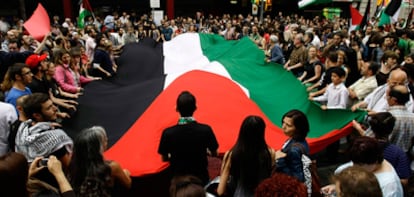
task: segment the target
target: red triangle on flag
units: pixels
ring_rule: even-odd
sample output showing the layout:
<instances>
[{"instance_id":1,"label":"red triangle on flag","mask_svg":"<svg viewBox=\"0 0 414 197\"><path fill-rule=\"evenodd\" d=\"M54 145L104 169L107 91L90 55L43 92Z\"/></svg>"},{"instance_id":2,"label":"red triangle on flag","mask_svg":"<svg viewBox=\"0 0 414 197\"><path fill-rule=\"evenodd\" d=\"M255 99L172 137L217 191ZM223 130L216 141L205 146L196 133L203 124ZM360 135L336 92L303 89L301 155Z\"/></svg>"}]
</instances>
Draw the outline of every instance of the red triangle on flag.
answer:
<instances>
[{"instance_id":1,"label":"red triangle on flag","mask_svg":"<svg viewBox=\"0 0 414 197\"><path fill-rule=\"evenodd\" d=\"M363 17L359 12L357 9L356 9L351 5L350 4L350 9L352 20L352 25L357 25L361 24Z\"/></svg>"},{"instance_id":2,"label":"red triangle on flag","mask_svg":"<svg viewBox=\"0 0 414 197\"><path fill-rule=\"evenodd\" d=\"M83 0L82 2L84 9L89 10L87 11L93 12L92 8L89 2L89 0Z\"/></svg>"},{"instance_id":3,"label":"red triangle on flag","mask_svg":"<svg viewBox=\"0 0 414 197\"><path fill-rule=\"evenodd\" d=\"M43 6L39 3L36 9L32 15L24 24L25 29L26 29L33 38L39 41L40 41L51 31L50 28L50 20L47 12Z\"/></svg>"}]
</instances>

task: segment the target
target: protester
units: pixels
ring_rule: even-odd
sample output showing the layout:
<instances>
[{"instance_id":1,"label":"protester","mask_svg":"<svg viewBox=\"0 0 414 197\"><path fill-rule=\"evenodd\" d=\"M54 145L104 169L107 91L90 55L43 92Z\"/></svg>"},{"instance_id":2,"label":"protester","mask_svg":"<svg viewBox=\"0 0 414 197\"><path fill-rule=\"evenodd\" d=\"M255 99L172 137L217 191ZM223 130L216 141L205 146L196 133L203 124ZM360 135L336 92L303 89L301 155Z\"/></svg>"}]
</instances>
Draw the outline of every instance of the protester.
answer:
<instances>
[{"instance_id":1,"label":"protester","mask_svg":"<svg viewBox=\"0 0 414 197\"><path fill-rule=\"evenodd\" d=\"M264 50L269 48L269 43L277 36L280 47L283 51L282 59L289 60L295 59L296 53L292 53L293 49L298 46L298 40L312 51L311 55L302 62L306 73L303 79L298 78L305 83L315 83L315 87L319 86L321 91L314 94L313 96L324 94L327 85L331 83L331 67L346 65L347 74L346 87L355 90L353 86L349 86L352 80L349 80L350 76L361 73L354 69L363 64L363 60L368 60L372 59L384 62L381 67L381 75L398 68L397 64L402 62L402 57L406 57L406 66L410 63L409 51L412 50L413 29L411 24L407 24L406 29L401 29L405 33L399 33L398 25L390 28L379 26L377 21L371 20L369 25L364 29L348 33L348 21L338 17L333 20L323 19L319 16L312 18L307 18L298 14L289 16L281 14L275 17L267 16L263 22L259 22L259 18L251 15L237 15L223 14L223 16L202 16L198 13L196 17L180 17L165 19L161 26L156 25L152 16L144 15L140 17L123 11L121 17L114 13L105 17L105 15L88 17L86 28L78 30L74 29L75 25L68 20L63 25L68 27L59 29L63 21L54 18L52 29L54 33L45 42L48 49L37 46L30 46L30 36L22 34L21 21L17 19L8 26L5 31L5 38L1 38L2 46L6 51L0 51L0 79L3 79L5 71L16 62L25 62L27 56L31 54L33 50L50 50L55 42L58 46L54 51L71 49L67 42L72 41L73 46L84 43L87 52L84 56L82 66L82 71L75 74L79 77L88 76L87 69L103 68L101 64L92 64L94 52L98 50L95 43L96 32L105 32L105 30L117 31L128 27L129 32L139 32L130 37L132 41L141 40L146 36L158 41L173 39L178 33L195 32L213 33L226 32L223 37L234 39L239 39L243 36L251 36L257 45ZM367 109L371 112L387 111L388 107L386 99L388 88L378 89L375 95L371 95ZM79 97L83 91L76 91L71 94L67 94L60 88L56 86L52 91L53 96L61 98L69 97L74 100ZM53 83L53 65L49 64L48 68L51 73L45 75L50 89ZM322 51L334 53L341 58L327 61L325 70L322 63L332 55ZM389 86L397 84L405 85L405 81L396 81L388 77ZM355 95L350 93L353 99L362 101L364 97L355 91ZM389 58L383 55L388 50L400 56ZM357 55L358 63L351 62L353 52ZM115 60L111 59L111 68L116 71ZM35 80L41 80L39 73L33 72ZM22 38L23 47L14 39ZM13 52L16 50L30 50L23 53ZM294 38L301 35L305 35L302 40ZM355 110L359 107L366 107L362 104L351 109ZM318 77L323 78L322 83L318 83ZM59 104L52 96L53 103ZM53 58L53 53L49 54L48 58ZM383 78L381 83L385 83L387 78ZM349 51L351 45L354 51ZM19 118L25 118L22 113ZM105 72L103 77L109 76ZM410 104L407 111L411 111ZM76 106L75 102L69 104ZM226 27L231 31L225 31ZM411 97L408 103L412 102ZM105 18L105 22L100 19ZM104 51L108 50L104 46ZM32 92L36 92L33 87ZM405 45L400 43L409 43Z\"/></svg>"},{"instance_id":2,"label":"protester","mask_svg":"<svg viewBox=\"0 0 414 197\"><path fill-rule=\"evenodd\" d=\"M332 177L334 181L336 186L336 191L337 197L346 197L351 196L356 197L360 196L361 197L365 196L376 197L383 197L378 181L373 173L361 167L354 166L348 168L337 174Z\"/></svg>"},{"instance_id":3,"label":"protester","mask_svg":"<svg viewBox=\"0 0 414 197\"><path fill-rule=\"evenodd\" d=\"M357 81L355 83L348 87L349 95L350 99L349 100L349 104L352 105L362 100L369 94L376 89L378 85L375 77L377 72L379 68L379 65L373 62L366 62L368 63L364 63L361 67L360 70L362 77Z\"/></svg>"},{"instance_id":4,"label":"protester","mask_svg":"<svg viewBox=\"0 0 414 197\"><path fill-rule=\"evenodd\" d=\"M391 143L396 145L401 148L404 152L408 153L410 147L412 143L411 140L414 136L414 113L410 110L407 109L405 105L409 102L411 96L408 89L405 85L397 85L392 87L391 87L387 93L387 101L389 106L388 111L396 118L396 122L392 132L389 137Z\"/></svg>"},{"instance_id":5,"label":"protester","mask_svg":"<svg viewBox=\"0 0 414 197\"><path fill-rule=\"evenodd\" d=\"M324 94L320 96L316 97L314 97L310 96L309 99L314 101L325 102L326 102L326 105L324 104L321 105L321 109L325 110L328 109L344 109L347 107L347 103L349 94L348 91L343 83L343 82L345 78L345 72L342 68L338 67L335 67L331 72L331 79L332 83L329 84Z\"/></svg>"},{"instance_id":6,"label":"protester","mask_svg":"<svg viewBox=\"0 0 414 197\"><path fill-rule=\"evenodd\" d=\"M387 112L382 112L375 114L370 118L369 122L370 128L373 132L380 145L383 150L384 158L393 166L397 173L400 178L402 185L406 185L411 174L409 160L406 153L399 147L394 144L390 143L389 139L389 135L393 132L393 129L395 125L396 119L391 113ZM356 130L363 136L365 133L365 131L361 125L355 121L353 121L353 125Z\"/></svg>"},{"instance_id":7,"label":"protester","mask_svg":"<svg viewBox=\"0 0 414 197\"><path fill-rule=\"evenodd\" d=\"M309 84L306 86L310 86L319 81L324 71L324 67L322 63L317 56L317 48L311 45L308 49L308 62L307 60L304 66L304 71L302 75L298 78L304 85Z\"/></svg>"},{"instance_id":8,"label":"protester","mask_svg":"<svg viewBox=\"0 0 414 197\"><path fill-rule=\"evenodd\" d=\"M59 124L47 121L54 121L57 119L56 108L47 96L39 93L30 96L26 100L24 106L25 115L30 119L21 123L17 132L16 139L16 145L15 150L25 155L30 163L35 157L41 156L46 157L57 151L61 153L62 157L66 156L67 160L72 150L72 139L61 129L55 128Z\"/></svg>"},{"instance_id":9,"label":"protester","mask_svg":"<svg viewBox=\"0 0 414 197\"><path fill-rule=\"evenodd\" d=\"M255 189L260 182L266 178L270 177L272 169L274 166L275 159L279 159L275 156L275 151L267 145L264 137L265 135L265 124L263 119L258 116L247 116L244 120L241 126L238 138L233 148L224 154L221 170L220 182L217 189L217 192L220 196L224 194L235 196L253 196Z\"/></svg>"},{"instance_id":10,"label":"protester","mask_svg":"<svg viewBox=\"0 0 414 197\"><path fill-rule=\"evenodd\" d=\"M11 126L17 119L17 114L15 108L10 104L2 102L0 102L0 132L1 130L0 134L0 156L4 155L5 154L9 151L9 145L8 138L10 134Z\"/></svg>"},{"instance_id":11,"label":"protester","mask_svg":"<svg viewBox=\"0 0 414 197\"><path fill-rule=\"evenodd\" d=\"M116 66L113 62L110 57L109 51L107 50L109 45L112 44L103 36L98 36L96 37L97 43L96 48L94 54L92 64L92 68L90 74L95 77L106 78L108 78L114 76L116 72Z\"/></svg>"},{"instance_id":12,"label":"protester","mask_svg":"<svg viewBox=\"0 0 414 197\"><path fill-rule=\"evenodd\" d=\"M158 149L158 153L161 154L163 161L169 161L174 176L181 175L192 175L202 180L203 184L208 184L209 178L207 168L207 155L216 156L218 145L216 138L210 126L203 124L197 122L193 115L193 114L196 109L196 99L194 95L187 91L182 91L177 99L176 111L180 113L180 117L177 125L167 128L163 131Z\"/></svg>"},{"instance_id":13,"label":"protester","mask_svg":"<svg viewBox=\"0 0 414 197\"><path fill-rule=\"evenodd\" d=\"M335 170L335 174L338 174L347 168L354 166L358 166L363 168L373 173L376 177L380 186L382 193L384 197L399 196L403 196L403 190L399 178L391 164L383 158L382 150L379 145L376 139L368 137L358 137L354 142L350 150L351 161L340 166ZM331 184L322 188L322 191L327 194L331 194L337 192L335 184Z\"/></svg>"},{"instance_id":14,"label":"protester","mask_svg":"<svg viewBox=\"0 0 414 197\"><path fill-rule=\"evenodd\" d=\"M254 197L283 197L287 196L298 197L306 197L308 196L306 186L301 182L295 178L291 176L281 173L276 173L271 176L271 177L264 180L257 186Z\"/></svg>"},{"instance_id":15,"label":"protester","mask_svg":"<svg viewBox=\"0 0 414 197\"><path fill-rule=\"evenodd\" d=\"M28 173L29 166L26 159L23 154L15 153L7 153L7 154L0 156L0 183L2 186L2 195L7 196L13 196L30 197L29 193L26 187L28 178L29 172Z\"/></svg>"},{"instance_id":16,"label":"protester","mask_svg":"<svg viewBox=\"0 0 414 197\"><path fill-rule=\"evenodd\" d=\"M309 123L307 118L305 114L298 110L292 110L286 113L285 113L282 119L282 128L285 135L289 137L281 149L276 152L276 171L292 176L296 178L301 182L305 182L302 159L302 154L309 155L309 147L306 141L306 137L309 131Z\"/></svg>"},{"instance_id":17,"label":"protester","mask_svg":"<svg viewBox=\"0 0 414 197\"><path fill-rule=\"evenodd\" d=\"M277 63L283 65L284 65L285 61L282 50L279 45L278 37L274 35L271 35L270 38L270 52L268 56L267 62L272 62Z\"/></svg>"},{"instance_id":18,"label":"protester","mask_svg":"<svg viewBox=\"0 0 414 197\"><path fill-rule=\"evenodd\" d=\"M27 95L32 93L30 89L26 86L31 83L33 75L30 69L26 64L21 63L17 63L10 67L9 69L5 79L2 84L3 91L7 92L6 93L6 97L5 100L6 102L12 104L15 108L16 106L16 101L20 96Z\"/></svg>"},{"instance_id":19,"label":"protester","mask_svg":"<svg viewBox=\"0 0 414 197\"><path fill-rule=\"evenodd\" d=\"M364 101L362 101L358 103L353 105L351 109L354 111L358 109L366 109L369 113L370 114L374 114L377 112L383 112L387 110L389 106L387 101L386 94L388 90L392 87L396 85L405 85L407 82L407 75L404 71L400 69L396 69L396 70L391 71L386 84L382 85L378 87L366 97L365 97ZM411 110L411 112L413 108L412 101L412 97L410 97L408 102L406 105L407 109Z\"/></svg>"},{"instance_id":20,"label":"protester","mask_svg":"<svg viewBox=\"0 0 414 197\"><path fill-rule=\"evenodd\" d=\"M79 196L88 196L92 195L103 196L118 196L121 194L112 192L118 192L124 188L130 189L131 185L131 180L129 171L123 168L115 161L104 161L103 154L107 147L107 139L105 130L101 127L95 125L94 127L88 128L80 132L74 140L74 146L69 173L70 180L75 192Z\"/></svg>"},{"instance_id":21,"label":"protester","mask_svg":"<svg viewBox=\"0 0 414 197\"><path fill-rule=\"evenodd\" d=\"M58 84L60 88L64 91L74 94L83 92L82 84L77 84L75 77L74 71L70 68L71 56L70 52L65 50L60 50L56 55L55 63L56 65L56 69L54 77ZM81 83L86 83L91 81L82 76L80 79Z\"/></svg>"},{"instance_id":22,"label":"protester","mask_svg":"<svg viewBox=\"0 0 414 197\"><path fill-rule=\"evenodd\" d=\"M178 176L180 177L176 177L171 181L171 185L169 190L170 196L171 197L190 197L188 196L195 197L210 197L213 195L206 193L206 192L203 187L203 184L201 180L196 177L192 176L181 176L183 177Z\"/></svg>"}]
</instances>

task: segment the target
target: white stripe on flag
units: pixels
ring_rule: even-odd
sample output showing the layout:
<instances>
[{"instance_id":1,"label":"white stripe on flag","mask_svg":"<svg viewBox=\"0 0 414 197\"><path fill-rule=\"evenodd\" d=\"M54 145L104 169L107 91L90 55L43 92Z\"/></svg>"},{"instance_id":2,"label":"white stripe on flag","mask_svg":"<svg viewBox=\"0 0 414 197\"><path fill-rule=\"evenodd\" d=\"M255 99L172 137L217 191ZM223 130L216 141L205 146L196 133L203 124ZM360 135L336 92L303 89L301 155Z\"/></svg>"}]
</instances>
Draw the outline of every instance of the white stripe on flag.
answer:
<instances>
[{"instance_id":1,"label":"white stripe on flag","mask_svg":"<svg viewBox=\"0 0 414 197\"><path fill-rule=\"evenodd\" d=\"M305 7L311 4L316 2L316 0L302 0L298 2L298 7L301 8Z\"/></svg>"},{"instance_id":2,"label":"white stripe on flag","mask_svg":"<svg viewBox=\"0 0 414 197\"><path fill-rule=\"evenodd\" d=\"M201 47L200 36L196 33L185 33L176 37L170 41L163 43L164 67L164 72L166 75L166 79L164 85L164 89L168 87L175 79L188 72L194 70L199 70L215 74L227 78L231 80L239 86L245 93L248 98L249 96L249 91L243 86L232 79L229 73L226 69L220 62L214 61L210 62L208 58L204 55Z\"/></svg>"},{"instance_id":3,"label":"white stripe on flag","mask_svg":"<svg viewBox=\"0 0 414 197\"><path fill-rule=\"evenodd\" d=\"M401 6L400 6L394 15L391 17L393 22L398 22L398 20L401 10Z\"/></svg>"}]
</instances>

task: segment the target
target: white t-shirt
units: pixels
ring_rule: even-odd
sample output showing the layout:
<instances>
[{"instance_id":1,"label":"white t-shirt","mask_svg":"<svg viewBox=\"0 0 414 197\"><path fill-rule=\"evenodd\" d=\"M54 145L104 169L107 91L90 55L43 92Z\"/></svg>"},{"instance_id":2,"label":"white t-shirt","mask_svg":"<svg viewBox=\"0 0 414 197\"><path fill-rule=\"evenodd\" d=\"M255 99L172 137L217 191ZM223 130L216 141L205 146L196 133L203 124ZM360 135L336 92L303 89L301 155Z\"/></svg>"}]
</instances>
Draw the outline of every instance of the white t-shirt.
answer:
<instances>
[{"instance_id":1,"label":"white t-shirt","mask_svg":"<svg viewBox=\"0 0 414 197\"><path fill-rule=\"evenodd\" d=\"M18 119L17 115L16 110L13 105L7 103L1 102L0 103L0 157L8 152L8 138L10 131L10 125Z\"/></svg>"},{"instance_id":2,"label":"white t-shirt","mask_svg":"<svg viewBox=\"0 0 414 197\"><path fill-rule=\"evenodd\" d=\"M392 171L388 172L386 172L374 173L378 181L383 194L383 197L403 197L403 191L401 183L399 178L397 174L391 164L390 164L385 160L392 169ZM349 162L341 165L336 169L334 173L337 174L349 167L353 166L353 162L351 161Z\"/></svg>"}]
</instances>

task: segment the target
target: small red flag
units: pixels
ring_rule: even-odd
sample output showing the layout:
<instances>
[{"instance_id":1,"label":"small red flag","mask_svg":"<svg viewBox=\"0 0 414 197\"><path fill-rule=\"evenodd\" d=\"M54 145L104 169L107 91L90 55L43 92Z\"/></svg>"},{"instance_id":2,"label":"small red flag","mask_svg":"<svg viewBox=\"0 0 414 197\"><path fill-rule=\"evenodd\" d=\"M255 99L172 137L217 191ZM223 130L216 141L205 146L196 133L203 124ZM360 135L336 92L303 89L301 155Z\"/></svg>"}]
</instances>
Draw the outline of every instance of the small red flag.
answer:
<instances>
[{"instance_id":1,"label":"small red flag","mask_svg":"<svg viewBox=\"0 0 414 197\"><path fill-rule=\"evenodd\" d=\"M351 5L350 4L350 9L352 20L352 25L360 25L362 21L363 17L359 12L357 9L356 9Z\"/></svg>"},{"instance_id":2,"label":"small red flag","mask_svg":"<svg viewBox=\"0 0 414 197\"><path fill-rule=\"evenodd\" d=\"M24 24L24 26L31 36L35 39L39 41L43 41L41 40L51 31L50 24L50 19L47 12L43 6L39 3L36 9L32 15Z\"/></svg>"}]
</instances>

